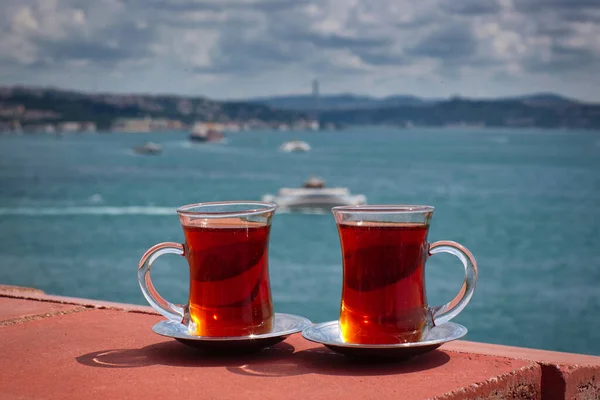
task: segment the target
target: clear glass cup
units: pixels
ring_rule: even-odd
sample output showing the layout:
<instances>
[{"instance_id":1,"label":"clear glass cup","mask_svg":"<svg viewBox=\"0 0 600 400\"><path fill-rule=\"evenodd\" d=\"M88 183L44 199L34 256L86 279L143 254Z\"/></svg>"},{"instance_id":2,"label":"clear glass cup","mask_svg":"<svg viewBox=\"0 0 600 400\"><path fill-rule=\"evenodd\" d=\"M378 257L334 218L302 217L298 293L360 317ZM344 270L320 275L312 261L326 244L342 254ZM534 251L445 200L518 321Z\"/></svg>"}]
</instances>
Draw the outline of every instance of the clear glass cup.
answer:
<instances>
[{"instance_id":1,"label":"clear glass cup","mask_svg":"<svg viewBox=\"0 0 600 400\"><path fill-rule=\"evenodd\" d=\"M338 228L343 256L343 285L339 323L342 337L347 343L370 344L386 344L415 342L421 340L433 326L442 324L452 319L462 311L472 297L476 284L478 271L476 262L470 251L460 244L450 241L440 241L428 244L427 235L434 208L430 206L410 205L362 205L336 207L332 209ZM426 300L425 279L425 263L430 256L439 253L449 253L457 257L464 266L465 273L464 282L459 292L453 300L442 306L429 307Z\"/></svg>"},{"instance_id":2,"label":"clear glass cup","mask_svg":"<svg viewBox=\"0 0 600 400\"><path fill-rule=\"evenodd\" d=\"M245 201L241 202L222 202L193 204L181 207L177 210L186 240L184 244L166 242L155 245L142 256L138 268L138 281L143 294L151 306L168 319L177 321L187 326L191 334L210 337L236 337L267 333L272 330L274 316L271 296L268 265L268 246L271 220L277 205L270 203ZM184 256L188 260L190 275L189 297L187 305L176 305L164 299L155 289L150 276L151 267L159 256L170 253Z\"/></svg>"}]
</instances>

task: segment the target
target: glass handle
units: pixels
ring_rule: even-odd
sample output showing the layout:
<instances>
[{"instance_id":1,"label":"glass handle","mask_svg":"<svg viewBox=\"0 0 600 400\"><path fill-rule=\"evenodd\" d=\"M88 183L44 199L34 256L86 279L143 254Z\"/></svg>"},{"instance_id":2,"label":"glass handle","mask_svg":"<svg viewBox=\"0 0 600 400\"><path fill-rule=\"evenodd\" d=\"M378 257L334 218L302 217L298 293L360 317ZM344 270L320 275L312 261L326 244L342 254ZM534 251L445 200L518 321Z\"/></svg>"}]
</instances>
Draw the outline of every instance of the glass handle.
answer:
<instances>
[{"instance_id":1,"label":"glass handle","mask_svg":"<svg viewBox=\"0 0 600 400\"><path fill-rule=\"evenodd\" d=\"M142 292L147 301L154 309L167 318L181 323L184 317L184 308L180 306L167 301L156 291L151 280L150 273L153 264L156 259L162 255L167 254L172 254L185 255L185 250L182 244L171 242L166 242L158 244L147 250L140 260L138 268L138 281Z\"/></svg>"},{"instance_id":2,"label":"glass handle","mask_svg":"<svg viewBox=\"0 0 600 400\"><path fill-rule=\"evenodd\" d=\"M477 263L471 252L466 248L460 244L452 241L439 241L430 245L429 250L429 256L440 253L449 253L457 257L463 264L465 271L465 275L464 282L458 294L451 301L444 305L431 308L433 318L435 325L440 325L449 321L459 314L463 310L470 300L475 290L478 273Z\"/></svg>"}]
</instances>

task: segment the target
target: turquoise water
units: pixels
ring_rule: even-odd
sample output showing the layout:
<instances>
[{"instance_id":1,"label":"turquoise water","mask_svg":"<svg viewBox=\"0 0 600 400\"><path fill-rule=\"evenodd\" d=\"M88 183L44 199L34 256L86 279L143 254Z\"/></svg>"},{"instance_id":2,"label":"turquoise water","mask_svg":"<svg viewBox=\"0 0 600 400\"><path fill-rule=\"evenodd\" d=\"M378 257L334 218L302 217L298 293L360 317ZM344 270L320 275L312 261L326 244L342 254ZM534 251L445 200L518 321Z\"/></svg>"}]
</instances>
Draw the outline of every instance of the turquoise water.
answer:
<instances>
[{"instance_id":1,"label":"turquoise water","mask_svg":"<svg viewBox=\"0 0 600 400\"><path fill-rule=\"evenodd\" d=\"M191 145L184 134L101 134L64 137L0 137L0 283L37 287L49 293L145 304L135 279L138 260L147 248L160 241L182 241L183 236L174 208L184 204L214 200L256 199L283 186L296 186L313 173L322 177L332 186L343 186L367 196L370 203L430 204L436 207L429 240L457 240L471 249L480 265L480 278L474 299L456 321L468 326L470 340L600 355L600 133L532 130L392 130L364 128L330 133L291 133L257 132L230 134L227 145ZM272 225L270 265L276 311L302 314L316 322L337 319L341 289L341 255L333 216L326 215L277 214ZM452 298L462 283L462 268L453 257L440 255L430 259L427 269L427 291L430 304L437 305ZM187 294L187 272L184 258L165 256L157 264L152 275L160 292L173 302L185 302ZM307 140L314 150L304 154L286 154L276 151L280 143L293 139ZM163 145L163 154L156 157L134 155L129 149L150 140Z\"/></svg>"}]
</instances>

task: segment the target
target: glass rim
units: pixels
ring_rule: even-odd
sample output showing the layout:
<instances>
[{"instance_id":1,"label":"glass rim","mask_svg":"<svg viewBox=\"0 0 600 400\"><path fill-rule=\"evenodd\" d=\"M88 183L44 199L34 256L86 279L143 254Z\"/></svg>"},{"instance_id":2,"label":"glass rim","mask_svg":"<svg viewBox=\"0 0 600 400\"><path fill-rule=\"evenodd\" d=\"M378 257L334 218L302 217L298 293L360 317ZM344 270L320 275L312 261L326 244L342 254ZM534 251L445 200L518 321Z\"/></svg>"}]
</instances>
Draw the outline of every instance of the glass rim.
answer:
<instances>
[{"instance_id":1,"label":"glass rim","mask_svg":"<svg viewBox=\"0 0 600 400\"><path fill-rule=\"evenodd\" d=\"M433 212L435 208L433 206L425 205L383 205L363 205L341 206L332 207L332 213L340 213L344 214L349 213L360 213L383 214L405 214L429 212Z\"/></svg>"},{"instance_id":2,"label":"glass rim","mask_svg":"<svg viewBox=\"0 0 600 400\"><path fill-rule=\"evenodd\" d=\"M231 217L255 215L276 211L277 205L271 202L253 201L219 201L217 202L206 202L190 204L178 207L176 211L180 216L201 217L211 218L220 217ZM231 206L249 206L245 209L228 211L211 211L195 210L198 209L213 207L217 207L220 206L224 207Z\"/></svg>"}]
</instances>

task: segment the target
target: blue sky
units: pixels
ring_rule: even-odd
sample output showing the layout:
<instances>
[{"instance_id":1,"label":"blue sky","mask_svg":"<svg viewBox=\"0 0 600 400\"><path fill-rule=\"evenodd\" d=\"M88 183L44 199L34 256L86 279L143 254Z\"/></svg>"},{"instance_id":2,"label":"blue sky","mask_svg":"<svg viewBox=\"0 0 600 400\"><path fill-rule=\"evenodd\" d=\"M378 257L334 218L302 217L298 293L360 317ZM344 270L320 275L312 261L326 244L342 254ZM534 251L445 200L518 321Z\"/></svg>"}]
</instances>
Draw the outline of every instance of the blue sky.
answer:
<instances>
[{"instance_id":1,"label":"blue sky","mask_svg":"<svg viewBox=\"0 0 600 400\"><path fill-rule=\"evenodd\" d=\"M472 97L493 97L535 92L550 91L589 101L600 101L600 0L202 0L2 0L3 11L0 16L0 84L48 85L92 91L167 93L208 96L215 98L239 98L309 92L312 79L318 78L323 93L350 92L373 95L412 94L427 97L467 96Z\"/></svg>"}]
</instances>

